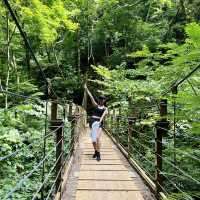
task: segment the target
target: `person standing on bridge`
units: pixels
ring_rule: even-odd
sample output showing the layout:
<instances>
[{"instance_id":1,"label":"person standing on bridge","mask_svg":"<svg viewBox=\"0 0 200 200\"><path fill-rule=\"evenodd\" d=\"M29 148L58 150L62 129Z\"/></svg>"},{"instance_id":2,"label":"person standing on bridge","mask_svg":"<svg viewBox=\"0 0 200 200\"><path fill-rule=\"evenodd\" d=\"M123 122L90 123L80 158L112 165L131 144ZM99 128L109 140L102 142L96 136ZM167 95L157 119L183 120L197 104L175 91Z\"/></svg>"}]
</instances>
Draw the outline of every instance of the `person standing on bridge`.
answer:
<instances>
[{"instance_id":1,"label":"person standing on bridge","mask_svg":"<svg viewBox=\"0 0 200 200\"><path fill-rule=\"evenodd\" d=\"M108 113L108 110L106 106L106 99L104 96L100 96L97 103L94 98L90 91L88 89L86 84L85 83L84 87L91 100L92 103L95 108L95 109L92 116L91 117L89 125L91 129L91 136L94 149L93 159L94 158L96 158L97 161L99 161L101 160L100 151L100 139L102 131L103 121L103 120Z\"/></svg>"}]
</instances>

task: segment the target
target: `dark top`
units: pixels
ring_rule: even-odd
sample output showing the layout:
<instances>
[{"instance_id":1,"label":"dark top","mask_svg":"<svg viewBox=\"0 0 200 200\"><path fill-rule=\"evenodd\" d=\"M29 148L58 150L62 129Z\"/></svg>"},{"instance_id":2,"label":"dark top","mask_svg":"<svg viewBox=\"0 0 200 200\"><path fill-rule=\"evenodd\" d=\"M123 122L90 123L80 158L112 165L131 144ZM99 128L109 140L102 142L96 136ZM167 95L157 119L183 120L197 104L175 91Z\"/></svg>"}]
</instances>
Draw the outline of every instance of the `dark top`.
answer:
<instances>
[{"instance_id":1,"label":"dark top","mask_svg":"<svg viewBox=\"0 0 200 200\"><path fill-rule=\"evenodd\" d=\"M104 108L102 108L96 107L93 113L93 116L101 117L106 109Z\"/></svg>"}]
</instances>

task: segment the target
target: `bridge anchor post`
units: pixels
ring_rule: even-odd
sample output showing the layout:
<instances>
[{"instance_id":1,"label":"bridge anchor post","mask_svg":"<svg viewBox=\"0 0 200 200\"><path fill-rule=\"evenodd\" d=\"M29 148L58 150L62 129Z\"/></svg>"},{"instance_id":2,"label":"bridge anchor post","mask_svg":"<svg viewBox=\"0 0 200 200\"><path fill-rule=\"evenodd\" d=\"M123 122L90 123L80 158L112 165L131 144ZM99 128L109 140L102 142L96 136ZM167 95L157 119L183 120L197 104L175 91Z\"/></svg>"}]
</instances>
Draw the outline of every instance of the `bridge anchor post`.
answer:
<instances>
[{"instance_id":1,"label":"bridge anchor post","mask_svg":"<svg viewBox=\"0 0 200 200\"><path fill-rule=\"evenodd\" d=\"M163 179L162 170L163 166L162 161L162 153L163 145L162 140L163 136L167 133L167 128L168 130L169 123L167 120L167 101L168 100L164 99L160 101L160 120L156 122L155 127L155 145L156 163L155 181L156 187L156 196L158 200L160 197L160 192L162 191L163 183Z\"/></svg>"},{"instance_id":2,"label":"bridge anchor post","mask_svg":"<svg viewBox=\"0 0 200 200\"><path fill-rule=\"evenodd\" d=\"M115 122L116 124L115 117L115 108L113 108L113 112L112 121L112 133L115 137L116 132L114 131L116 131L115 128Z\"/></svg>"},{"instance_id":3,"label":"bridge anchor post","mask_svg":"<svg viewBox=\"0 0 200 200\"><path fill-rule=\"evenodd\" d=\"M56 191L55 191L56 193L61 192L62 182L62 177L63 159L64 148L63 133L63 129L64 123L62 119L57 119L52 121L51 122L51 128L52 130L56 130L56 160L55 173L56 181L55 185Z\"/></svg>"},{"instance_id":4,"label":"bridge anchor post","mask_svg":"<svg viewBox=\"0 0 200 200\"><path fill-rule=\"evenodd\" d=\"M131 155L131 140L133 133L133 127L132 129L133 123L135 123L136 118L132 117L129 117L128 120L128 159L130 159Z\"/></svg>"},{"instance_id":5,"label":"bridge anchor post","mask_svg":"<svg viewBox=\"0 0 200 200\"><path fill-rule=\"evenodd\" d=\"M74 151L75 144L76 138L76 126L77 120L76 116L72 116L70 117L71 125L71 135L70 139L71 137L70 144L70 154L72 155Z\"/></svg>"},{"instance_id":6,"label":"bridge anchor post","mask_svg":"<svg viewBox=\"0 0 200 200\"><path fill-rule=\"evenodd\" d=\"M118 110L118 115L116 117L116 122L117 126L116 124L117 129L116 134L116 140L118 144L120 141L120 137L119 137L121 129L120 131L120 125L121 111L121 107L119 107Z\"/></svg>"}]
</instances>

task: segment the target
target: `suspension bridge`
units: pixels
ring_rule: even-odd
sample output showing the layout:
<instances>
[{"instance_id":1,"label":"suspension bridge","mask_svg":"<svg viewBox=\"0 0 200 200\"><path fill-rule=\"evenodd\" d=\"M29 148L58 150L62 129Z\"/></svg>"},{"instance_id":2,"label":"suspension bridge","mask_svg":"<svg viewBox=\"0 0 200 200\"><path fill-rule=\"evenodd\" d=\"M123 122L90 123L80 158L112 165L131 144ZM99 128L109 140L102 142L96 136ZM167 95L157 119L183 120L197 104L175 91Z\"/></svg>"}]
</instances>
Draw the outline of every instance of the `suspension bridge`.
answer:
<instances>
[{"instance_id":1,"label":"suspension bridge","mask_svg":"<svg viewBox=\"0 0 200 200\"><path fill-rule=\"evenodd\" d=\"M27 180L40 170L40 183L33 194L32 199L38 199L38 195L44 199L72 199L81 200L100 199L104 198L110 200L118 198L130 200L135 199L165 199L168 194L165 182L166 181L180 193L183 195L184 199L192 199L189 195L182 190L174 180L169 178L165 172L166 168L163 163L169 167L179 176L183 177L189 182L199 185L200 182L190 175L187 170L184 170L172 159L165 158L164 151L166 147L164 141L167 136L174 137L174 134L179 134L178 131L170 130L171 125L167 119L167 100L161 100L159 105L152 105L153 109L158 110L161 119L156 121L152 127L152 132L151 136L137 129L137 125L141 120L140 118L123 115L121 107L109 108L109 114L105 122L101 148L102 160L99 162L92 158L93 150L90 138L90 132L87 121L88 116L83 107L70 103L62 105L56 99L43 102L45 106L44 118L40 119L45 121L44 126L44 132L40 138L27 145L26 149L32 150L32 147L37 144L43 145L43 157L33 166L31 170L21 177L15 186L9 190L7 194L1 199L16 199L15 193L23 192L22 189ZM19 148L10 154L0 158L0 162L5 163L14 161L25 149ZM185 153L177 148L170 147L174 155L184 154L186 160L187 159L200 162L199 158L191 154ZM23 98L27 101L39 101L30 97L9 92L6 94L16 98ZM50 169L46 170L45 165L50 157L53 156L53 162ZM47 146L48 141L54 142L52 148L48 151ZM47 189L45 186L51 178L51 187ZM146 164L152 165L151 170L147 169ZM155 157L148 157L148 150ZM188 138L195 141L198 138ZM2 94L7 93L1 89Z\"/></svg>"},{"instance_id":2,"label":"suspension bridge","mask_svg":"<svg viewBox=\"0 0 200 200\"><path fill-rule=\"evenodd\" d=\"M195 155L182 151L174 145L170 147L172 159L166 158L166 138L173 138L175 142L178 134L190 141L200 140L180 132L179 131L175 120L177 111L176 98L178 88L184 81L199 69L199 66L192 70L189 74L178 81L163 94L164 97L171 90L175 98L173 104L168 103L166 99L162 99L158 102L151 103L148 107L141 107L147 112L151 109L157 112L157 118L146 130L144 126L141 122L147 116L139 116L137 112L133 112L133 108L129 107L132 113L127 115L122 109L122 105L119 104L109 108L109 113L105 123L101 149L102 160L99 162L92 158L93 151L89 136L89 130L87 122L88 117L84 108L71 102L66 102L58 96L48 81L30 45L26 36L8 2L4 1L23 38L43 76L47 93L47 97L45 101L40 101L44 108L42 120L44 120L44 131L41 136L25 147L31 152L34 145L43 145L43 150L42 155L26 174L23 174L12 188L8 188L6 195L0 197L2 200L11 199L17 199L17 193L31 192L23 188L29 178L39 173L38 184L34 186L35 190L31 190L32 196L31 200L38 199L70 199L79 200L104 199L108 200L119 199L123 200L166 199L169 194L169 188L173 188L174 193L178 193L182 195L182 199L196 199L200 198L184 192L181 187L182 182L177 182L175 177L181 177L182 180L195 184L198 189L200 185L200 181L191 175L188 170L182 167L184 163L177 163L176 156L183 155L186 162L200 162L200 159ZM0 91L3 95L22 100L26 103L34 102L38 103L39 99L24 94L16 93L6 90L1 86ZM23 154L24 149L19 147L9 154L0 158L0 162L5 164L13 162ZM167 171L170 168L173 173L169 177ZM51 162L51 167L47 168L49 159ZM144 129L137 129L142 126ZM149 135L147 131L153 133ZM48 147L50 141L51 148ZM146 165L151 166L147 169Z\"/></svg>"}]
</instances>

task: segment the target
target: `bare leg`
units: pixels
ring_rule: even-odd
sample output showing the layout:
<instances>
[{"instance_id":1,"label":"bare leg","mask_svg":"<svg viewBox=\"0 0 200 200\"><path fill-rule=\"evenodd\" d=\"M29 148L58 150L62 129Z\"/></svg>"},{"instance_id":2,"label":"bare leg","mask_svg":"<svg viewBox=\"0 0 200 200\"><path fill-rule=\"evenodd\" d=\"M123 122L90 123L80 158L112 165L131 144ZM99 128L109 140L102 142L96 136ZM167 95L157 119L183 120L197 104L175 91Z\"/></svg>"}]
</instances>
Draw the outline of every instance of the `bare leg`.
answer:
<instances>
[{"instance_id":1,"label":"bare leg","mask_svg":"<svg viewBox=\"0 0 200 200\"><path fill-rule=\"evenodd\" d=\"M97 148L97 151L100 152L100 147L101 143L100 145L100 140L101 139L97 138L97 146L96 144Z\"/></svg>"},{"instance_id":2,"label":"bare leg","mask_svg":"<svg viewBox=\"0 0 200 200\"><path fill-rule=\"evenodd\" d=\"M102 132L102 128L99 128L97 134L97 138L96 149L99 153L100 151L100 144L101 146L100 141L101 134Z\"/></svg>"},{"instance_id":3,"label":"bare leg","mask_svg":"<svg viewBox=\"0 0 200 200\"><path fill-rule=\"evenodd\" d=\"M97 150L97 144L98 143L94 142L93 143L94 150Z\"/></svg>"}]
</instances>

